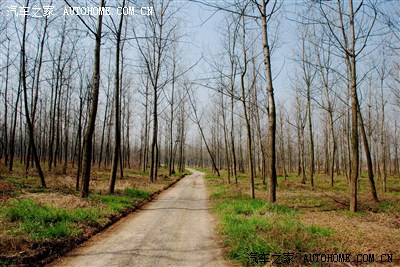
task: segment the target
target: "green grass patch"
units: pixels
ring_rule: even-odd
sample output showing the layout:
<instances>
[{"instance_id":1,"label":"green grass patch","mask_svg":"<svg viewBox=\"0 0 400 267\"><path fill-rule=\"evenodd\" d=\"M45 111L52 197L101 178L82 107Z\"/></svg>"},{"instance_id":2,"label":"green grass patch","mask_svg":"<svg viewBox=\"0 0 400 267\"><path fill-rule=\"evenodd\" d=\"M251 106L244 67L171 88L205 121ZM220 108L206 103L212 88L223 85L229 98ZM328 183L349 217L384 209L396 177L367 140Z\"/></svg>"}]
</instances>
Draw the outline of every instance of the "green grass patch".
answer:
<instances>
[{"instance_id":1,"label":"green grass patch","mask_svg":"<svg viewBox=\"0 0 400 267\"><path fill-rule=\"evenodd\" d=\"M381 202L380 201L379 206L380 211L388 213L399 212L400 214L400 206L397 205L397 204L385 202Z\"/></svg>"},{"instance_id":2,"label":"green grass patch","mask_svg":"<svg viewBox=\"0 0 400 267\"><path fill-rule=\"evenodd\" d=\"M220 181L221 179L221 178L209 173L206 173L204 177L207 181Z\"/></svg>"},{"instance_id":3,"label":"green grass patch","mask_svg":"<svg viewBox=\"0 0 400 267\"><path fill-rule=\"evenodd\" d=\"M107 205L111 210L119 212L120 211L124 208L130 207L133 203L133 199L130 197L122 195L109 195L91 194L90 198L101 202Z\"/></svg>"},{"instance_id":4,"label":"green grass patch","mask_svg":"<svg viewBox=\"0 0 400 267\"><path fill-rule=\"evenodd\" d=\"M38 187L39 183L40 183L38 178L30 176L26 177L14 176L10 174L8 176L4 177L4 181L8 182L12 184L17 188L22 189L34 187Z\"/></svg>"},{"instance_id":5,"label":"green grass patch","mask_svg":"<svg viewBox=\"0 0 400 267\"><path fill-rule=\"evenodd\" d=\"M309 231L314 234L322 235L323 236L331 236L334 231L331 229L324 228L317 226L308 226L310 227L305 228Z\"/></svg>"},{"instance_id":6,"label":"green grass patch","mask_svg":"<svg viewBox=\"0 0 400 267\"><path fill-rule=\"evenodd\" d=\"M112 195L91 194L90 199L106 204L107 208L98 207L70 209L65 209L47 205L39 205L36 201L29 199L15 200L8 202L5 206L0 208L0 219L6 221L10 226L10 233L14 235L27 235L34 240L44 240L54 238L60 238L70 236L76 236L82 233L82 225L96 227L106 224L109 220L108 218L111 213L118 212L125 208L131 207L134 202L140 200L150 199L151 193L136 189L126 189L123 193Z\"/></svg>"},{"instance_id":7,"label":"green grass patch","mask_svg":"<svg viewBox=\"0 0 400 267\"><path fill-rule=\"evenodd\" d=\"M140 200L145 200L150 199L151 193L140 190L134 189L127 189L122 193L117 193L113 195L109 195L93 194L90 197L90 198L101 202L107 205L111 210L119 212L125 208L128 208L132 206L135 201Z\"/></svg>"},{"instance_id":8,"label":"green grass patch","mask_svg":"<svg viewBox=\"0 0 400 267\"><path fill-rule=\"evenodd\" d=\"M362 218L368 216L368 215L369 214L364 211L359 211L355 213L352 212L346 209L347 210L340 210L340 213L343 215L350 217Z\"/></svg>"},{"instance_id":9,"label":"green grass patch","mask_svg":"<svg viewBox=\"0 0 400 267\"><path fill-rule=\"evenodd\" d=\"M207 174L206 178L211 189L212 211L217 214L220 219L218 230L222 237L224 246L228 248L228 257L235 262L239 263L244 266L256 265L250 257L250 253L255 253L267 255L274 254L281 254L290 252L297 253L302 253L320 250L322 244L331 244L335 242L332 237L333 230L315 226L306 226L300 220L297 209L288 207L284 205L278 205L269 203L262 199L252 199L249 195L242 193L240 189L234 185L230 185L226 184L223 178L218 178L211 174Z\"/></svg>"},{"instance_id":10,"label":"green grass patch","mask_svg":"<svg viewBox=\"0 0 400 267\"><path fill-rule=\"evenodd\" d=\"M146 192L141 190L133 189L129 189L129 188L125 190L125 195L131 198L136 199L141 199L146 200L144 199L149 199L151 195L149 192Z\"/></svg>"},{"instance_id":11,"label":"green grass patch","mask_svg":"<svg viewBox=\"0 0 400 267\"><path fill-rule=\"evenodd\" d=\"M79 225L81 224L97 226L101 221L102 212L98 209L94 208L80 208L73 210L62 209L46 205L41 205L30 199L26 199L22 200L15 200L11 201L5 206L1 208L2 219L16 225L11 231L17 235L26 235L35 240L43 240L53 238L60 238L68 236L75 236L81 233Z\"/></svg>"},{"instance_id":12,"label":"green grass patch","mask_svg":"<svg viewBox=\"0 0 400 267\"><path fill-rule=\"evenodd\" d=\"M96 232L101 230L112 221L119 219L124 214L132 210L140 201L150 199L152 194L174 182L175 177L164 177L168 170L160 168L160 179L155 183L148 183L148 171L144 172L138 169L124 169L123 187L130 187L118 191L113 195L104 194L107 187L110 172L106 167L94 168L92 175L93 184L89 198L85 199L78 199L79 192L75 192L75 181L62 174L61 166L48 171L46 166L47 188L41 187L39 177L30 175L35 171L26 173L25 166L15 163L13 172L9 172L4 165L0 165L0 186L3 191L0 208L0 239L1 245L0 266L7 265L18 265L24 257L38 255L43 253L41 245L27 248L27 253L19 254L19 249L29 243L50 245L53 241L58 245L60 240L67 243L71 241L82 240ZM67 170L68 176L73 177L76 170L70 165ZM59 248L57 245L54 249L44 253L56 253ZM30 265L37 265L33 258Z\"/></svg>"}]
</instances>

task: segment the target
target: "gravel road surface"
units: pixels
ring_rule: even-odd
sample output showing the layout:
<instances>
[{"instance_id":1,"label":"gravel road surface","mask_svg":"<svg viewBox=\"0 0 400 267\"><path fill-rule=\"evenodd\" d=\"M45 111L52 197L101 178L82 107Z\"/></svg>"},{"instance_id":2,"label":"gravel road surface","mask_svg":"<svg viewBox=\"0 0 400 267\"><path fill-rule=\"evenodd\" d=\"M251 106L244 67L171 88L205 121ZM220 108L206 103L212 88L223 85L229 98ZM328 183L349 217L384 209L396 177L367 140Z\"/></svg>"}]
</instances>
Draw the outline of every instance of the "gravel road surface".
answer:
<instances>
[{"instance_id":1,"label":"gravel road surface","mask_svg":"<svg viewBox=\"0 0 400 267\"><path fill-rule=\"evenodd\" d=\"M160 194L155 200L144 206L141 210L126 217L102 233L98 234L85 243L57 261L54 262L49 266L153 266L228 266L221 256L221 251L215 238L215 223L209 211L209 196L206 189L203 173L191 169L193 174L185 177L173 187Z\"/></svg>"}]
</instances>

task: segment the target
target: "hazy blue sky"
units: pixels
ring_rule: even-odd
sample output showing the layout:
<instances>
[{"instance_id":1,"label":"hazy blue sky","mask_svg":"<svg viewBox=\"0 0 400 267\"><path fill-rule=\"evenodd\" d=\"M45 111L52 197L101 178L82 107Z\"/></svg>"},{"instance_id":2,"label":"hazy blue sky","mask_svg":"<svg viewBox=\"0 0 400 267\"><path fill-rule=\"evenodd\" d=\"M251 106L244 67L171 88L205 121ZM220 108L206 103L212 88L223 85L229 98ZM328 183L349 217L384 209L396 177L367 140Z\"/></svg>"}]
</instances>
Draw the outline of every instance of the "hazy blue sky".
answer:
<instances>
[{"instance_id":1,"label":"hazy blue sky","mask_svg":"<svg viewBox=\"0 0 400 267\"><path fill-rule=\"evenodd\" d=\"M224 18L228 13L221 11L216 12L211 8L185 0L174 0L174 5L181 8L178 15L182 18L181 30L186 36L182 43L183 51L182 56L186 56L186 64L192 64L203 56L204 60L196 67L197 77L207 77L211 70L207 64L212 58L222 50L222 38L221 31L223 31ZM275 75L281 71L274 82L277 98L285 99L290 91L288 88L287 78L286 74L290 68L291 63L290 59L293 53L295 40L293 37L292 23L285 18L293 11L293 6L295 1L289 0L282 3L285 10L284 15L280 16L279 47L273 54L273 70ZM4 2L2 16L10 15L10 6L16 7L16 11L19 12L19 8L24 5L25 1L5 0L0 0ZM54 12L59 14L63 12L64 8L67 6L63 0L53 0ZM117 1L106 1L107 5L115 6ZM95 6L97 1L93 1L92 4L86 4L86 6ZM147 6L146 1L138 1L139 5L143 2L143 6ZM52 2L49 0L44 0L44 4ZM75 6L77 2L71 1L71 5ZM217 3L220 1L208 1L208 3ZM143 19L138 15L133 19ZM38 4L38 1L31 1L31 3ZM138 8L135 12L139 13ZM259 29L258 33L262 33Z\"/></svg>"},{"instance_id":2,"label":"hazy blue sky","mask_svg":"<svg viewBox=\"0 0 400 267\"><path fill-rule=\"evenodd\" d=\"M220 11L216 12L212 8L206 7L196 3L189 3L182 9L184 24L184 29L189 35L188 40L192 40L192 43L188 44L186 48L190 50L189 57L194 60L204 55L208 60L221 50L223 37L221 33L223 31L222 27L224 23L224 19L228 12ZM293 64L291 59L296 46L296 42L294 24L289 18L293 16L295 5L295 1L284 1L282 5L282 14L278 15L279 23L278 47L273 54L273 71L275 76L274 85L278 101L285 101L291 93L290 84L287 74ZM206 62L202 62L198 69L203 72L203 75L207 76L207 72L212 72ZM261 30L255 29L252 34L261 34ZM187 2L185 1L176 1L179 2ZM276 30L272 29L273 33Z\"/></svg>"}]
</instances>

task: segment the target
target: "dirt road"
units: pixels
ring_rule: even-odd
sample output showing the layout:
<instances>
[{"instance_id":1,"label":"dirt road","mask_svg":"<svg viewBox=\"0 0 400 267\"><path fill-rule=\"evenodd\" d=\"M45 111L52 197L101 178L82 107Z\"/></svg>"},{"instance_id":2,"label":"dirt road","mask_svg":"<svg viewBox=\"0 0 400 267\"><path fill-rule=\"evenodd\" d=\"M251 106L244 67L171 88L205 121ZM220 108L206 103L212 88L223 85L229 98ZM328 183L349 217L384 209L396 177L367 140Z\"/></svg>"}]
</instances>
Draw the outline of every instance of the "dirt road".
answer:
<instances>
[{"instance_id":1,"label":"dirt road","mask_svg":"<svg viewBox=\"0 0 400 267\"><path fill-rule=\"evenodd\" d=\"M159 195L154 201L145 206L139 211L123 219L104 232L97 235L50 266L172 266L227 266L221 256L221 251L214 237L214 223L209 210L208 195L205 186L203 174L192 169L193 174L184 178L173 187Z\"/></svg>"}]
</instances>

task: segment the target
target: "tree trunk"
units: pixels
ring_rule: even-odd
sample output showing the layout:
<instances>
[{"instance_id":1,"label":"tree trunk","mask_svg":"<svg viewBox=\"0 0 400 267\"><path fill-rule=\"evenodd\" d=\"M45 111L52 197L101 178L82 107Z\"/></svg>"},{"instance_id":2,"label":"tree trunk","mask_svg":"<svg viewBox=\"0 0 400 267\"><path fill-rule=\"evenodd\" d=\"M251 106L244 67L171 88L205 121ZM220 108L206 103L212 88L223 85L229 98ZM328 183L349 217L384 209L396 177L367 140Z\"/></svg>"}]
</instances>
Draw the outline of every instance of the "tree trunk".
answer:
<instances>
[{"instance_id":1,"label":"tree trunk","mask_svg":"<svg viewBox=\"0 0 400 267\"><path fill-rule=\"evenodd\" d=\"M115 77L114 89L115 89L114 93L115 113L115 140L114 153L111 174L110 180L109 193L113 194L115 189L116 176L118 164L118 160L120 155L121 149L121 120L120 116L121 112L120 103L120 51L121 37L123 21L123 12L121 16L118 29L116 33L116 42ZM125 0L123 0L122 7L123 9L125 5ZM122 165L120 168L122 169Z\"/></svg>"},{"instance_id":2,"label":"tree trunk","mask_svg":"<svg viewBox=\"0 0 400 267\"><path fill-rule=\"evenodd\" d=\"M103 150L104 144L105 134L107 119L110 95L111 79L108 79L107 89L106 98L106 102L104 116L102 131L100 145L100 151L98 163L98 167L100 168L103 158ZM108 73L111 77L111 52L110 54L108 70Z\"/></svg>"},{"instance_id":3,"label":"tree trunk","mask_svg":"<svg viewBox=\"0 0 400 267\"><path fill-rule=\"evenodd\" d=\"M26 53L25 49L26 39L27 17L26 15L24 19L23 32L21 50L21 69L20 78L22 81L24 96L25 110L26 120L28 125L29 133L29 138L36 167L38 174L40 178L42 187L46 187L46 184L43 172L40 163L37 153L35 142L34 133L34 127L31 120L29 112L28 102L27 89L28 91L26 78L27 74L26 67ZM25 6L29 6L29 0L27 0Z\"/></svg>"},{"instance_id":4,"label":"tree trunk","mask_svg":"<svg viewBox=\"0 0 400 267\"><path fill-rule=\"evenodd\" d=\"M282 110L280 113L280 130L281 140L280 144L281 156L282 172L282 176L283 174L285 181L287 176L286 170L285 161L285 155L284 140L283 123L283 119Z\"/></svg>"},{"instance_id":5,"label":"tree trunk","mask_svg":"<svg viewBox=\"0 0 400 267\"><path fill-rule=\"evenodd\" d=\"M372 161L370 149L369 147L367 135L365 129L364 123L359 104L357 100L357 104L358 108L357 109L360 122L360 127L364 146L365 154L366 152L367 165L369 184L370 182L371 193L375 202L379 202L376 189L374 178Z\"/></svg>"},{"instance_id":6,"label":"tree trunk","mask_svg":"<svg viewBox=\"0 0 400 267\"><path fill-rule=\"evenodd\" d=\"M82 83L83 79L81 77L81 82L80 101L79 111L78 124L78 131L77 135L78 143L77 148L78 146L78 158L77 167L76 186L76 190L79 191L80 189L80 176L82 169L82 122L83 104L82 87Z\"/></svg>"},{"instance_id":7,"label":"tree trunk","mask_svg":"<svg viewBox=\"0 0 400 267\"><path fill-rule=\"evenodd\" d=\"M15 149L15 139L17 122L18 110L18 105L20 101L21 89L21 79L19 79L18 86L17 94L14 111L14 116L11 133L10 138L10 148L9 146L10 152L10 160L9 171L12 172L13 168L14 159Z\"/></svg>"},{"instance_id":8,"label":"tree trunk","mask_svg":"<svg viewBox=\"0 0 400 267\"><path fill-rule=\"evenodd\" d=\"M143 172L146 172L148 160L148 152L149 140L149 136L148 131L149 133L149 128L148 123L149 125L148 118L149 118L148 111L149 100L148 102L149 95L149 78L147 74L146 81L145 101L145 121L144 126L145 131L143 141L144 142L143 149Z\"/></svg>"},{"instance_id":9,"label":"tree trunk","mask_svg":"<svg viewBox=\"0 0 400 267\"><path fill-rule=\"evenodd\" d=\"M352 164L350 180L351 185L350 208L351 212L357 212L357 186L359 175L359 152L358 115L358 107L357 84L356 59L355 56L355 44L354 21L353 2L351 0L349 1L350 9L350 31L351 45L349 58L350 76L351 103L351 114L352 112L351 121L351 136L352 158Z\"/></svg>"},{"instance_id":10,"label":"tree trunk","mask_svg":"<svg viewBox=\"0 0 400 267\"><path fill-rule=\"evenodd\" d=\"M206 147L208 153L212 162L213 172L214 170L217 174L219 178L220 176L220 174L216 164L216 162L212 153L209 147L206 139L202 128L201 125L199 117L198 117L196 108L194 104L190 95L189 93L188 95L189 101L192 107L194 115L195 121L195 122L198 126L201 136Z\"/></svg>"},{"instance_id":11,"label":"tree trunk","mask_svg":"<svg viewBox=\"0 0 400 267\"><path fill-rule=\"evenodd\" d=\"M172 76L172 87L170 105L170 111L169 132L169 143L168 164L168 172L170 177L173 173L175 173L173 161L173 145L174 147L173 140L173 132L174 112L174 104L175 84L175 73L176 69L175 54L175 50L174 53L173 63Z\"/></svg>"},{"instance_id":12,"label":"tree trunk","mask_svg":"<svg viewBox=\"0 0 400 267\"><path fill-rule=\"evenodd\" d=\"M103 15L100 12L98 19L97 27L97 31L95 36L96 40L94 55L94 65L92 87L91 98L91 107L89 117L86 128L84 142L83 167L83 183L81 195L84 198L88 197L89 193L89 185L91 172L92 156L93 135L95 127L96 118L98 106L99 91L100 81L100 50L101 44L102 22ZM104 8L104 0L100 0L100 8Z\"/></svg>"},{"instance_id":13,"label":"tree trunk","mask_svg":"<svg viewBox=\"0 0 400 267\"><path fill-rule=\"evenodd\" d=\"M10 39L8 39L7 53L6 66L5 88L4 95L4 130L3 143L5 159L5 164L7 167L9 159L8 149L9 151L8 134L8 126L7 122L8 116L8 102L7 104L8 98L8 94L9 74L9 69L10 65L9 61L10 53Z\"/></svg>"},{"instance_id":14,"label":"tree trunk","mask_svg":"<svg viewBox=\"0 0 400 267\"><path fill-rule=\"evenodd\" d=\"M312 125L311 108L311 84L307 84L307 107L309 132L310 152L310 184L313 188L314 184L314 175L315 169L314 150L314 141Z\"/></svg>"},{"instance_id":15,"label":"tree trunk","mask_svg":"<svg viewBox=\"0 0 400 267\"><path fill-rule=\"evenodd\" d=\"M276 111L274 94L274 90L272 82L273 81L272 77L271 66L270 51L268 37L267 14L266 3L265 0L261 0L261 11L262 31L263 49L266 78L266 89L268 96L268 123L269 121L268 130L268 158L269 180L269 202L274 203L276 202L276 185L277 181L276 166Z\"/></svg>"},{"instance_id":16,"label":"tree trunk","mask_svg":"<svg viewBox=\"0 0 400 267\"><path fill-rule=\"evenodd\" d=\"M246 125L247 139L247 154L249 167L250 177L250 194L252 199L256 198L255 197L254 178L254 162L253 157L252 140L251 127L248 112L248 108L246 104L245 83L245 77L247 70L247 57L245 43L246 32L245 31L245 22L244 15L242 15L242 41L243 63L243 68L241 72L241 87L242 97L241 101L243 106L243 112L245 120Z\"/></svg>"},{"instance_id":17,"label":"tree trunk","mask_svg":"<svg viewBox=\"0 0 400 267\"><path fill-rule=\"evenodd\" d=\"M231 182L230 176L231 174L231 167L229 151L229 146L227 132L226 117L226 113L224 101L224 95L222 92L220 96L221 105L221 109L223 128L224 141L225 155L225 162L227 169L227 183L230 184Z\"/></svg>"},{"instance_id":18,"label":"tree trunk","mask_svg":"<svg viewBox=\"0 0 400 267\"><path fill-rule=\"evenodd\" d=\"M232 172L235 180L235 184L238 184L237 173L237 161L236 157L235 146L234 129L234 106L233 89L233 85L231 88L231 123L230 136L230 140L232 159Z\"/></svg>"},{"instance_id":19,"label":"tree trunk","mask_svg":"<svg viewBox=\"0 0 400 267\"><path fill-rule=\"evenodd\" d=\"M156 174L158 167L156 163L157 158L156 151L157 142L158 124L157 103L157 98L158 100L157 93L157 88L155 85L154 89L153 108L153 132L151 149L150 170L149 179L151 183L155 182L156 178Z\"/></svg>"},{"instance_id":20,"label":"tree trunk","mask_svg":"<svg viewBox=\"0 0 400 267\"><path fill-rule=\"evenodd\" d=\"M66 100L64 114L65 118L64 119L64 133L65 131L64 138L64 159L63 170L63 174L66 174L67 172L68 151L68 145L69 139L68 141L69 129L69 118L70 114L69 110L71 110L70 100L71 101L69 94L69 90L70 86L69 84L67 85Z\"/></svg>"}]
</instances>

